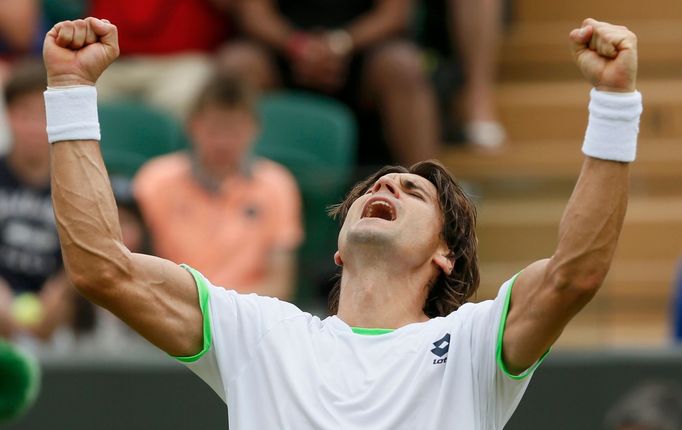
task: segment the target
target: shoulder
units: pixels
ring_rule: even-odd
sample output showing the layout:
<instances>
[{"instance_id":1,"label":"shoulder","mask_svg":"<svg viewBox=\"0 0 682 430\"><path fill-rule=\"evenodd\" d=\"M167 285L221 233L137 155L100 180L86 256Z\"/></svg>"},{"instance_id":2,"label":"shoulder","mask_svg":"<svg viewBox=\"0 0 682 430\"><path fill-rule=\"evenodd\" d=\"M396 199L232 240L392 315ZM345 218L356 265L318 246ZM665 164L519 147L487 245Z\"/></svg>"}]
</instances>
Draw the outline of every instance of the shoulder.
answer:
<instances>
[{"instance_id":1,"label":"shoulder","mask_svg":"<svg viewBox=\"0 0 682 430\"><path fill-rule=\"evenodd\" d=\"M259 295L254 293L246 294L216 286L210 284L209 289L210 297L214 308L218 311L229 311L230 308L239 314L251 314L258 315L272 324L289 318L310 316L310 314L303 311L293 304L276 298Z\"/></svg>"},{"instance_id":2,"label":"shoulder","mask_svg":"<svg viewBox=\"0 0 682 430\"><path fill-rule=\"evenodd\" d=\"M253 176L259 181L265 182L269 184L282 184L295 185L296 183L294 176L285 166L273 160L263 158L259 158L254 161L253 168Z\"/></svg>"}]
</instances>

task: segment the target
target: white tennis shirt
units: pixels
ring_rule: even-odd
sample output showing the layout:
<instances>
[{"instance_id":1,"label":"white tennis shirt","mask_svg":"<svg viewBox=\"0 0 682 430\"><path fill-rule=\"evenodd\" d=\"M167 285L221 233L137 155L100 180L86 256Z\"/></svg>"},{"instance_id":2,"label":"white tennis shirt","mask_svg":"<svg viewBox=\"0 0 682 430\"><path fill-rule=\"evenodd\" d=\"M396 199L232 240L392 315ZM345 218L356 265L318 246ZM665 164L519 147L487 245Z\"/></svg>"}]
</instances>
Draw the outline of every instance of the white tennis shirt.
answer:
<instances>
[{"instance_id":1,"label":"white tennis shirt","mask_svg":"<svg viewBox=\"0 0 682 430\"><path fill-rule=\"evenodd\" d=\"M514 278L503 284L496 299L476 304L466 304L447 316L407 325L388 333L377 335L359 334L336 316L320 319L286 302L253 294L245 295L211 285L200 273L188 268L195 278L204 317L204 350L195 357L178 358L217 392L228 406L230 430L310 429L377 430L384 429L457 430L485 430L502 429L518 405L537 364L520 376L512 376L504 368L501 358L501 340Z\"/></svg>"}]
</instances>

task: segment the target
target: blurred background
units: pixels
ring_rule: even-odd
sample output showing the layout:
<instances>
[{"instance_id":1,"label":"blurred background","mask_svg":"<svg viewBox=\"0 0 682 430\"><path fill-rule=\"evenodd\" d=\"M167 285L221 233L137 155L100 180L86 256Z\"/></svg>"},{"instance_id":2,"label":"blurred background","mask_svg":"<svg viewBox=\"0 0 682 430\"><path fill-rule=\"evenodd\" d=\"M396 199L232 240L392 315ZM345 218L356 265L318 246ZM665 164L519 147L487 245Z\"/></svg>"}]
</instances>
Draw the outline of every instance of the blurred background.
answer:
<instances>
[{"instance_id":1,"label":"blurred background","mask_svg":"<svg viewBox=\"0 0 682 430\"><path fill-rule=\"evenodd\" d=\"M327 206L339 202L351 184L384 164L408 164L437 157L455 174L478 204L481 286L476 301L493 298L502 282L533 261L553 254L560 217L579 172L589 88L572 62L567 35L587 17L626 25L639 36L639 88L644 97L638 160L633 164L630 204L616 258L603 289L566 330L534 379L508 429L682 429L682 348L682 184L682 3L677 0L622 0L554 2L527 0L3 0L0 4L0 162L0 337L37 356L43 370L42 388L34 407L2 429L45 429L226 428L226 415L218 397L176 362L153 349L104 310L94 308L73 292L64 276L49 198L49 159L42 98L45 81L39 55L44 34L57 21L93 15L111 20L120 30L122 56L98 82L103 155L111 176L126 246L195 266L217 285L289 299L305 310L325 316L338 226L325 215Z\"/></svg>"}]
</instances>

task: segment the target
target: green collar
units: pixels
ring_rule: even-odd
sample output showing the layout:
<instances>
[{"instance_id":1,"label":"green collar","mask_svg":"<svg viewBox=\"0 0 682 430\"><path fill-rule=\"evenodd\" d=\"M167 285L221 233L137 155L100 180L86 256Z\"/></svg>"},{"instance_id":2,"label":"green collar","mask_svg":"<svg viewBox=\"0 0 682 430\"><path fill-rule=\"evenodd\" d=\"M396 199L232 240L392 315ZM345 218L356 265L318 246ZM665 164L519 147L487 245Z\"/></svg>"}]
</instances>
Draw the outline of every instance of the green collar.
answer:
<instances>
[{"instance_id":1,"label":"green collar","mask_svg":"<svg viewBox=\"0 0 682 430\"><path fill-rule=\"evenodd\" d=\"M363 335L381 335L393 332L394 330L395 329L375 328L350 327L352 328L353 333Z\"/></svg>"}]
</instances>

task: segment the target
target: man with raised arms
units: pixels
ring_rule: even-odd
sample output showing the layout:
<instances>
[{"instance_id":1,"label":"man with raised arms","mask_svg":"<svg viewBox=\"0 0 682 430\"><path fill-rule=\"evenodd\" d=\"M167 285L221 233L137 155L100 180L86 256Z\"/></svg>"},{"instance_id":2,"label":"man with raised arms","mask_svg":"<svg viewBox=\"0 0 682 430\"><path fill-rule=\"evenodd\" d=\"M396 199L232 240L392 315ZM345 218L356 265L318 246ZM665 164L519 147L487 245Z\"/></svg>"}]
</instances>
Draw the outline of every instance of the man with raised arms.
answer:
<instances>
[{"instance_id":1,"label":"man with raised arms","mask_svg":"<svg viewBox=\"0 0 682 430\"><path fill-rule=\"evenodd\" d=\"M385 168L357 186L333 212L342 222L335 262L342 267L342 279L331 300L332 316L322 320L276 299L247 295L214 286L197 271L154 257L131 253L123 246L113 198L99 150L95 81L118 54L116 27L107 21L90 18L57 24L46 36L44 55L50 85L45 93L49 137L52 147L52 191L65 265L72 282L90 300L110 310L158 347L183 362L209 384L228 405L230 429L502 429L522 397L533 371L572 317L594 296L609 270L626 209L629 164L635 157L641 99L636 89L636 37L625 28L589 19L569 34L576 63L592 85L589 123L582 151L586 154L577 184L561 221L556 252L548 258L533 263L502 285L496 299L476 304L466 303L478 286L474 207L448 173L438 163L426 162L406 168Z\"/></svg>"}]
</instances>

